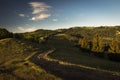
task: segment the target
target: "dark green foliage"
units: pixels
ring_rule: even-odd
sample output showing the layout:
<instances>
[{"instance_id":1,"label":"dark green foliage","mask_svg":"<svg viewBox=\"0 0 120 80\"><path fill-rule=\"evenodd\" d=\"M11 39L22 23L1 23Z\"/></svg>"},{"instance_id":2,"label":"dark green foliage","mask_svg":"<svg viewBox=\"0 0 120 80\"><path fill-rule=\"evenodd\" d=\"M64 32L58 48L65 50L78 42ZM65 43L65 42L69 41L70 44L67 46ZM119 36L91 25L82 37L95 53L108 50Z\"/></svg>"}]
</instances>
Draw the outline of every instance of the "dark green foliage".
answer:
<instances>
[{"instance_id":1,"label":"dark green foliage","mask_svg":"<svg viewBox=\"0 0 120 80\"><path fill-rule=\"evenodd\" d=\"M94 52L93 53L94 55L100 58L104 58L105 56L106 55L102 52L96 52L98 53Z\"/></svg>"},{"instance_id":2,"label":"dark green foliage","mask_svg":"<svg viewBox=\"0 0 120 80\"><path fill-rule=\"evenodd\" d=\"M0 28L0 39L9 38L13 36L12 33L9 32L5 29Z\"/></svg>"},{"instance_id":3,"label":"dark green foliage","mask_svg":"<svg viewBox=\"0 0 120 80\"><path fill-rule=\"evenodd\" d=\"M120 53L109 53L108 56L109 59L113 61L117 61L120 62Z\"/></svg>"}]
</instances>

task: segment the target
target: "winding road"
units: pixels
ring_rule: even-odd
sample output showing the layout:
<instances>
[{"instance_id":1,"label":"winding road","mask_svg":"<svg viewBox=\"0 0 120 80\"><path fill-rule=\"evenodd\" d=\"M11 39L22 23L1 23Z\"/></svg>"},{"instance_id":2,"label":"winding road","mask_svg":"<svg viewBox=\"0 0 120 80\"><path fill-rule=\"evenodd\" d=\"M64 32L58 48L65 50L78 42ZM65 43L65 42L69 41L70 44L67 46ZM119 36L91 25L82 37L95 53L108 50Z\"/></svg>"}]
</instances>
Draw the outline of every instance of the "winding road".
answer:
<instances>
[{"instance_id":1,"label":"winding road","mask_svg":"<svg viewBox=\"0 0 120 80\"><path fill-rule=\"evenodd\" d=\"M73 64L57 60L58 59L53 59L48 56L48 54L54 53L53 52L57 49L51 49L47 50L45 52L41 52L40 54L35 54L31 59L31 61L38 65L50 73L51 73L59 77L63 78L63 80L120 80L120 75L117 75L107 71L103 70L96 70L96 68L88 67L86 66Z\"/></svg>"}]
</instances>

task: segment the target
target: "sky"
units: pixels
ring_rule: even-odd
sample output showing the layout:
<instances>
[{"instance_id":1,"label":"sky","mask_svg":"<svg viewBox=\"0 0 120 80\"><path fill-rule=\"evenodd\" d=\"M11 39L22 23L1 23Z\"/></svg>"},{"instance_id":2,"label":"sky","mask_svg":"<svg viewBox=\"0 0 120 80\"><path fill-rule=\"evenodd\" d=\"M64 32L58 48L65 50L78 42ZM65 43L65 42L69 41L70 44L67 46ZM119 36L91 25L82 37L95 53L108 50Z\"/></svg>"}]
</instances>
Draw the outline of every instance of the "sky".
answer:
<instances>
[{"instance_id":1,"label":"sky","mask_svg":"<svg viewBox=\"0 0 120 80\"><path fill-rule=\"evenodd\" d=\"M78 26L96 26L94 27L101 26L113 26L120 25L120 0L0 0L0 28L5 28L12 32L28 32L33 31L39 29L53 29L51 30L57 29L73 27Z\"/></svg>"}]
</instances>

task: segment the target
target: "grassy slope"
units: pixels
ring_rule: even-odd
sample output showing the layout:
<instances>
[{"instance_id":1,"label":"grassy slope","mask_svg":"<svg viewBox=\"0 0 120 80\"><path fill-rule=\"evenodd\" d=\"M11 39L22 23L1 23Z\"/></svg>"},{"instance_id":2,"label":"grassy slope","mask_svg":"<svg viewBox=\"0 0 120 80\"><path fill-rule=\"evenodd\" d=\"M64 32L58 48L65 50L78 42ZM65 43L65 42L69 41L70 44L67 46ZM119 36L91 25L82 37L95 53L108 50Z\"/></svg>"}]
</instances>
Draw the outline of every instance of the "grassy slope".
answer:
<instances>
[{"instance_id":1,"label":"grassy slope","mask_svg":"<svg viewBox=\"0 0 120 80\"><path fill-rule=\"evenodd\" d=\"M94 67L98 69L103 69L113 71L120 72L120 63L113 62L106 60L101 59L94 57L90 57L86 55L83 54L86 54L80 51L76 48L75 48L73 44L67 40L63 39L55 39L55 38L48 41L49 45L51 45L51 46L56 48L56 51L53 53L48 55L51 57L59 60L60 60L76 64L79 64L87 66Z\"/></svg>"},{"instance_id":2,"label":"grassy slope","mask_svg":"<svg viewBox=\"0 0 120 80\"><path fill-rule=\"evenodd\" d=\"M38 51L42 50L42 46L38 45L37 44L24 41L14 39L10 38L6 38L8 39L4 39L0 40L0 80L59 80L59 78L58 78L53 75L48 73L44 70L41 68L37 66L33 63L32 63L27 59L29 58Z\"/></svg>"}]
</instances>

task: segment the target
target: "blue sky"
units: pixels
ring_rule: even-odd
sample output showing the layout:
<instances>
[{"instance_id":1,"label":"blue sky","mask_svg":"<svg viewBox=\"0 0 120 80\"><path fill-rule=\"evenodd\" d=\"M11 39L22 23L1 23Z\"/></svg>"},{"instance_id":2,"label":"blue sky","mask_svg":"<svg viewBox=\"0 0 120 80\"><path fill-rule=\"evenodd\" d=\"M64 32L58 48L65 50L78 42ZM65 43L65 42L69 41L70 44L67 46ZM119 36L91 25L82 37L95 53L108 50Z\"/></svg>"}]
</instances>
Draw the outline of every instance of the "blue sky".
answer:
<instances>
[{"instance_id":1,"label":"blue sky","mask_svg":"<svg viewBox=\"0 0 120 80\"><path fill-rule=\"evenodd\" d=\"M104 25L111 26L120 25L120 0L0 0L0 27L5 28L13 32L26 32L33 31L37 29L50 29L67 28L77 26L106 26Z\"/></svg>"}]
</instances>

